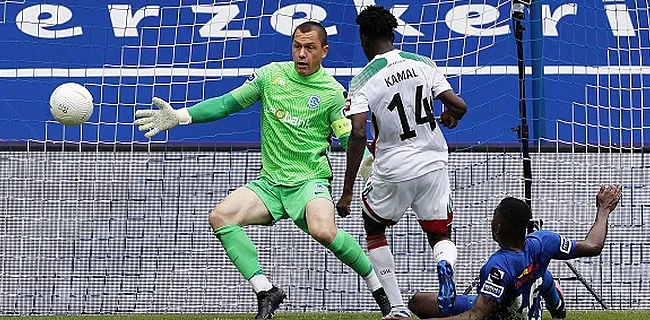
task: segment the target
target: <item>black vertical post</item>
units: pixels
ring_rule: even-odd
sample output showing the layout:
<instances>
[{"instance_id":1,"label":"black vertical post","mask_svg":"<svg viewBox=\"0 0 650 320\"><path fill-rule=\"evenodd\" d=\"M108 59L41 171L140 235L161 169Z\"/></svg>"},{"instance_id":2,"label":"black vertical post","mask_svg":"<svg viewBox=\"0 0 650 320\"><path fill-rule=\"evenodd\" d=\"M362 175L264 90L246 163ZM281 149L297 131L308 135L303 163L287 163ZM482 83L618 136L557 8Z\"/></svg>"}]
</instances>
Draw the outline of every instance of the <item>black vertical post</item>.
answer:
<instances>
[{"instance_id":1,"label":"black vertical post","mask_svg":"<svg viewBox=\"0 0 650 320\"><path fill-rule=\"evenodd\" d=\"M524 189L524 197L527 204L531 207L532 191L532 169L531 160L529 152L529 127L527 121L526 96L525 91L525 70L523 42L523 36L525 28L522 22L523 17L523 12L520 14L513 14L513 19L515 34L515 38L517 50L518 78L519 100L519 112L521 120L520 124L516 129L521 146L523 165ZM527 231L532 232L532 224Z\"/></svg>"},{"instance_id":2,"label":"black vertical post","mask_svg":"<svg viewBox=\"0 0 650 320\"><path fill-rule=\"evenodd\" d=\"M517 49L518 71L519 107L521 122L516 129L521 146L523 165L524 191L525 202L532 208L531 204L532 196L532 165L529 150L529 128L527 122L526 95L525 94L525 69L523 45L523 34L525 30L522 21L526 15L524 13L526 5L530 6L530 2L525 3L514 0L513 5L512 19L514 24L515 38ZM608 307L600 296L595 291L570 261L564 261L575 276L573 279L579 280L601 305L607 311ZM528 226L528 234L542 228L542 219L535 220L531 220Z\"/></svg>"}]
</instances>

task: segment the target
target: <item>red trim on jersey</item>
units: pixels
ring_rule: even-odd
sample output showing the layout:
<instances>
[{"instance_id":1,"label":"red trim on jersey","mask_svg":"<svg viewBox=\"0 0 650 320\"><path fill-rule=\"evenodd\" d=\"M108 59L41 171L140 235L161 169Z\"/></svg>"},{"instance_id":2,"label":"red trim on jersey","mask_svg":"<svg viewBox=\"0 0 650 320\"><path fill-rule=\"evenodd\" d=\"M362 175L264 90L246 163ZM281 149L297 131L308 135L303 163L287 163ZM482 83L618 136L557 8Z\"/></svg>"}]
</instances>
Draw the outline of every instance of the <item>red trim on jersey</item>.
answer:
<instances>
[{"instance_id":1,"label":"red trim on jersey","mask_svg":"<svg viewBox=\"0 0 650 320\"><path fill-rule=\"evenodd\" d=\"M364 196L362 196L362 202L364 206L366 213L367 213L376 221L386 226L391 226L396 224L398 222L386 219L385 219L376 214L367 201L367 198Z\"/></svg>"},{"instance_id":2,"label":"red trim on jersey","mask_svg":"<svg viewBox=\"0 0 650 320\"><path fill-rule=\"evenodd\" d=\"M453 217L453 212L448 212L446 219L438 220L417 220L424 231L444 235L446 235L448 226L452 223Z\"/></svg>"},{"instance_id":3,"label":"red trim on jersey","mask_svg":"<svg viewBox=\"0 0 650 320\"><path fill-rule=\"evenodd\" d=\"M388 245L385 234L380 234L376 235L373 235L367 236L367 244L368 250L372 250L383 246L388 246Z\"/></svg>"}]
</instances>

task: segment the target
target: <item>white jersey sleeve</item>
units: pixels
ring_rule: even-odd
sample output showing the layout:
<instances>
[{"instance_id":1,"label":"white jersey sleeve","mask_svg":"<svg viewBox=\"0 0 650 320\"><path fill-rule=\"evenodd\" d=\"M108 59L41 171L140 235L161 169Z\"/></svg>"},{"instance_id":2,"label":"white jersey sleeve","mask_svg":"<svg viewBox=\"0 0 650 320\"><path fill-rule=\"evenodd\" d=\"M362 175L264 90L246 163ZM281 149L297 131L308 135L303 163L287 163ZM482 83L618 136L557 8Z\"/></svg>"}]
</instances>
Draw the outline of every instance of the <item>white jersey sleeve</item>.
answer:
<instances>
[{"instance_id":1,"label":"white jersey sleeve","mask_svg":"<svg viewBox=\"0 0 650 320\"><path fill-rule=\"evenodd\" d=\"M369 111L369 103L364 91L358 90L354 90L356 91L350 93L348 97L348 101L346 101L346 106L344 114L347 118L355 114L361 113Z\"/></svg>"},{"instance_id":2,"label":"white jersey sleeve","mask_svg":"<svg viewBox=\"0 0 650 320\"><path fill-rule=\"evenodd\" d=\"M433 98L435 98L442 93L446 91L453 90L453 89L442 72L436 67L433 61L430 61L433 67L432 72L431 83Z\"/></svg>"}]
</instances>

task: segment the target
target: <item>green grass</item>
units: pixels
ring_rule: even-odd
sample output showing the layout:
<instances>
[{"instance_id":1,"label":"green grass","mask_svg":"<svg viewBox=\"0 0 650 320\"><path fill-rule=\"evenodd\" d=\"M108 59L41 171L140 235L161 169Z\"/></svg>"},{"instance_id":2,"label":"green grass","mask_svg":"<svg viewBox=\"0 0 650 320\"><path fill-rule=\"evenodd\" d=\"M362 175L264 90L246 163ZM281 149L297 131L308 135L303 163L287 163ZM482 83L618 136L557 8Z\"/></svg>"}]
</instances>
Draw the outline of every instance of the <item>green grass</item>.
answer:
<instances>
[{"instance_id":1,"label":"green grass","mask_svg":"<svg viewBox=\"0 0 650 320\"><path fill-rule=\"evenodd\" d=\"M122 314L118 315L95 315L73 316L0 316L0 320L32 319L39 320L228 320L251 319L255 316L251 314L170 314L163 315L144 314ZM642 311L577 311L569 312L567 319L570 320L641 320L650 319L650 310ZM381 319L378 313L279 313L273 319L280 320L370 320L376 320ZM543 320L550 320L550 316L546 313Z\"/></svg>"}]
</instances>

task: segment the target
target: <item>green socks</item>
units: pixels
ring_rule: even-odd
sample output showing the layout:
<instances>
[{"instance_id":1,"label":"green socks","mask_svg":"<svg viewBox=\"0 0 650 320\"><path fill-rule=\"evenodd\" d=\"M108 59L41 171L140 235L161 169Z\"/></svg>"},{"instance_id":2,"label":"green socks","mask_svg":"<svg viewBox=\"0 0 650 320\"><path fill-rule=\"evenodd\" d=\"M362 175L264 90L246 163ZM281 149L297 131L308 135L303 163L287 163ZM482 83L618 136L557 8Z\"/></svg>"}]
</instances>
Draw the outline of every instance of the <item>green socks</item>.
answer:
<instances>
[{"instance_id":1,"label":"green socks","mask_svg":"<svg viewBox=\"0 0 650 320\"><path fill-rule=\"evenodd\" d=\"M229 258L246 280L250 280L253 276L263 274L258 258L258 254L256 248L241 226L237 225L229 225L215 229L214 232L221 242Z\"/></svg>"},{"instance_id":2,"label":"green socks","mask_svg":"<svg viewBox=\"0 0 650 320\"><path fill-rule=\"evenodd\" d=\"M367 256L356 240L346 232L340 229L339 229L334 240L327 248L341 261L352 268L359 275L364 278L371 274L373 269Z\"/></svg>"},{"instance_id":3,"label":"green socks","mask_svg":"<svg viewBox=\"0 0 650 320\"><path fill-rule=\"evenodd\" d=\"M215 235L219 238L229 258L246 280L249 280L257 275L262 275L263 273L259 263L257 250L254 245L241 226L237 225L230 225L218 228L214 230ZM368 258L359 244L354 238L344 231L339 229L333 242L327 248L341 261L352 268L359 275L364 278L371 274L372 267Z\"/></svg>"}]
</instances>

